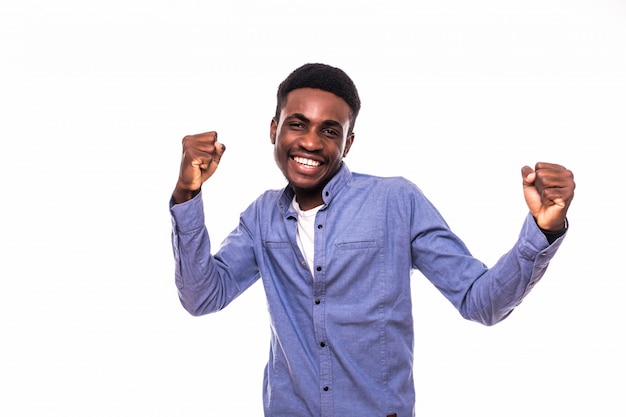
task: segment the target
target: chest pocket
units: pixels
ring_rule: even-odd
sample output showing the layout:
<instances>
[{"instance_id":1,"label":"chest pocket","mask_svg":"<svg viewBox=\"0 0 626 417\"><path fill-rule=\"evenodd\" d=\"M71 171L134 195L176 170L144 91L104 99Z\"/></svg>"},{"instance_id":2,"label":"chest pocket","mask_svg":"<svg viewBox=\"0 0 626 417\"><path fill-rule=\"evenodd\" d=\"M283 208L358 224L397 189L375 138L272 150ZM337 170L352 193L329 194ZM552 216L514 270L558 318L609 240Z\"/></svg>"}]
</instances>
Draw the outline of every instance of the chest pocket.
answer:
<instances>
[{"instance_id":1,"label":"chest pocket","mask_svg":"<svg viewBox=\"0 0 626 417\"><path fill-rule=\"evenodd\" d=\"M340 251L361 250L372 249L378 247L378 242L374 240L362 240L364 241L342 242L337 244L337 250Z\"/></svg>"}]
</instances>

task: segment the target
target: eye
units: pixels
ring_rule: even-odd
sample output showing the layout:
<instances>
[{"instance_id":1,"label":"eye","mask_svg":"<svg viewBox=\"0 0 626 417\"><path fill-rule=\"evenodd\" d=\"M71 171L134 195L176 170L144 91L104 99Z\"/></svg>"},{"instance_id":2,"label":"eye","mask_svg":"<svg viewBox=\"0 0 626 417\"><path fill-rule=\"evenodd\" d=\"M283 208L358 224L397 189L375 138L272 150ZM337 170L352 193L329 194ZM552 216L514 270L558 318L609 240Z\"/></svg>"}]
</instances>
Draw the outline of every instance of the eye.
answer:
<instances>
[{"instance_id":1,"label":"eye","mask_svg":"<svg viewBox=\"0 0 626 417\"><path fill-rule=\"evenodd\" d=\"M326 135L333 136L339 136L339 134L336 130L328 128L326 129L323 130L323 131Z\"/></svg>"}]
</instances>

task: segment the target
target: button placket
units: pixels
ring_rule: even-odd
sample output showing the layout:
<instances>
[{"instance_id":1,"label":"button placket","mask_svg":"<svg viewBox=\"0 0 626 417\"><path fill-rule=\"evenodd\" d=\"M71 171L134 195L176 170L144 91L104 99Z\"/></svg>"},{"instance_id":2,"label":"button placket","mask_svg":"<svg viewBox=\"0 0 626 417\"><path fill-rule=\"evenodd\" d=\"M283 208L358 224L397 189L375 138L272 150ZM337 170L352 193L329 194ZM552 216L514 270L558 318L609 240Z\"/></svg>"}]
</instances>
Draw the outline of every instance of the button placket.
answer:
<instances>
[{"instance_id":1,"label":"button placket","mask_svg":"<svg viewBox=\"0 0 626 417\"><path fill-rule=\"evenodd\" d=\"M326 212L321 209L316 216L316 227L314 239L315 243L313 297L313 316L315 337L317 341L319 353L320 386L324 395L322 408L332 409L332 397L326 394L332 385L332 367L331 352L328 348L328 344L325 323L326 305L322 301L324 296L326 283L325 276L326 236L324 224L325 224ZM326 411L321 413L326 416Z\"/></svg>"}]
</instances>

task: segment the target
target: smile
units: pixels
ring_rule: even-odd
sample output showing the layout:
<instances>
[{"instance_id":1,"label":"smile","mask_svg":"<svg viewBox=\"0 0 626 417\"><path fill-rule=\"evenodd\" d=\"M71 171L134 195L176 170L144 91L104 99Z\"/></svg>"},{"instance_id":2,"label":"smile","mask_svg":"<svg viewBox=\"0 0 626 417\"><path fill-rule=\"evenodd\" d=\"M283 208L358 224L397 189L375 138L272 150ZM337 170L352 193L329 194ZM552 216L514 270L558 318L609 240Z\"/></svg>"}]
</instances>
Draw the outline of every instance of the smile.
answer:
<instances>
[{"instance_id":1,"label":"smile","mask_svg":"<svg viewBox=\"0 0 626 417\"><path fill-rule=\"evenodd\" d=\"M293 157L293 160L298 163L304 165L311 167L318 167L320 164L320 162L312 160L312 159L305 158L299 157Z\"/></svg>"}]
</instances>

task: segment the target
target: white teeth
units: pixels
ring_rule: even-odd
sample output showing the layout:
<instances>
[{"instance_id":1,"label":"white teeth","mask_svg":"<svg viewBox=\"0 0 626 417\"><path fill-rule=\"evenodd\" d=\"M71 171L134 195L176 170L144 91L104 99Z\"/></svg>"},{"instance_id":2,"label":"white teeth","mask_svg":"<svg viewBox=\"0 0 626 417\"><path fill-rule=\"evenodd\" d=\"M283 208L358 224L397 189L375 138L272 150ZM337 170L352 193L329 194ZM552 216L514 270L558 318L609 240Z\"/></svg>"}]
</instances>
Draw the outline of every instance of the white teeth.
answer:
<instances>
[{"instance_id":1,"label":"white teeth","mask_svg":"<svg viewBox=\"0 0 626 417\"><path fill-rule=\"evenodd\" d=\"M293 160L301 164L313 167L316 167L320 165L321 164L317 161L312 160L310 159L299 157L294 157Z\"/></svg>"}]
</instances>

